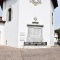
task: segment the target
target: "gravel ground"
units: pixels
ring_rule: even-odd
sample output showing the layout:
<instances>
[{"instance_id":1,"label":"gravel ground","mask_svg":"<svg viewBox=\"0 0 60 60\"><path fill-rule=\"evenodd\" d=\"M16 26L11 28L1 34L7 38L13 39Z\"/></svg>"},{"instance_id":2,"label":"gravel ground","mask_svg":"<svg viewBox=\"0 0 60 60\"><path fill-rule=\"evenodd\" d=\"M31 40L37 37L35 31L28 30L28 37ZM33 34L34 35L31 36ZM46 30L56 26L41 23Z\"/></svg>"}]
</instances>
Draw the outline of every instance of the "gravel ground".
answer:
<instances>
[{"instance_id":1,"label":"gravel ground","mask_svg":"<svg viewBox=\"0 0 60 60\"><path fill-rule=\"evenodd\" d=\"M47 48L33 49L21 49L9 47L4 46L0 46L0 60L60 60L60 47L59 46L55 47Z\"/></svg>"}]
</instances>

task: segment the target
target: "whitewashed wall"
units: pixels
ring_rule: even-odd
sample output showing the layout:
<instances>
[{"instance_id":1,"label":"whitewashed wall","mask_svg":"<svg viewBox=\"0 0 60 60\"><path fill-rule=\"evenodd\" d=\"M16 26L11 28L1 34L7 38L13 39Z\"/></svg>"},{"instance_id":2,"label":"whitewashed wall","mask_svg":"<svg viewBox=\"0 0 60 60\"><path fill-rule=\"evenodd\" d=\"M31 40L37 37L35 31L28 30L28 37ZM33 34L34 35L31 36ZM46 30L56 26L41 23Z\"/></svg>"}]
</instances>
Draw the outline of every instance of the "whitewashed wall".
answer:
<instances>
[{"instance_id":1,"label":"whitewashed wall","mask_svg":"<svg viewBox=\"0 0 60 60\"><path fill-rule=\"evenodd\" d=\"M0 23L0 44L3 45L4 43L4 24L2 23Z\"/></svg>"},{"instance_id":2,"label":"whitewashed wall","mask_svg":"<svg viewBox=\"0 0 60 60\"><path fill-rule=\"evenodd\" d=\"M5 2L4 2L3 6L4 4L3 10L4 8L3 13L3 20L7 21L6 22L4 29L5 29L4 32L5 36L4 34L4 41L6 46L6 41L7 39L7 44L8 46L17 47L22 47L23 43L23 41L26 41L28 32L28 29L27 24L31 24L33 22L33 18L36 16L38 20L36 21L38 21L40 25L44 25L43 30L43 41L48 43L46 44L49 46L51 46L52 43L51 43L53 39L53 28L51 23L52 21L51 17L53 16L51 16L53 9L52 7L51 9L52 5L51 7L51 2L50 1L52 0L41 0L42 3L37 5L38 6L34 6L34 4L30 3L29 0L8 0ZM12 21L10 22L8 22L8 17L7 12L9 7L11 7L13 12L12 13Z\"/></svg>"},{"instance_id":3,"label":"whitewashed wall","mask_svg":"<svg viewBox=\"0 0 60 60\"><path fill-rule=\"evenodd\" d=\"M50 42L51 46L54 46L54 8L52 3L51 2L50 0ZM52 15L53 12L53 17ZM52 23L53 21L53 25Z\"/></svg>"},{"instance_id":4,"label":"whitewashed wall","mask_svg":"<svg viewBox=\"0 0 60 60\"><path fill-rule=\"evenodd\" d=\"M52 15L51 8L51 2L50 1L52 0L41 0L42 2L42 3L36 6L34 6L31 2L30 4L29 0L20 0L19 3L20 3L19 6L19 35L22 33L24 34L23 39L25 42L27 38L28 27L27 29L27 24L31 24L33 22L33 18L36 16L38 20L37 21L41 24L39 25L44 25L43 30L43 41L46 42L47 41L48 42L47 45L50 46L52 45L50 45L51 43L51 38L52 40L51 33L51 13ZM19 39L19 46L20 44L20 40L22 39ZM18 38L22 38L22 36L18 36L20 37Z\"/></svg>"},{"instance_id":5,"label":"whitewashed wall","mask_svg":"<svg viewBox=\"0 0 60 60\"><path fill-rule=\"evenodd\" d=\"M6 22L4 28L4 35L5 33L4 38L5 46L6 44L6 39L7 41L7 45L10 46L14 47L18 47L18 24L19 12L18 14L19 10L19 5L17 4L19 4L18 0L8 0L5 2L4 2L3 6L4 4L3 11L3 20L7 21ZM12 20L10 21L8 21L8 13L7 15L8 10L11 6L12 10Z\"/></svg>"}]
</instances>

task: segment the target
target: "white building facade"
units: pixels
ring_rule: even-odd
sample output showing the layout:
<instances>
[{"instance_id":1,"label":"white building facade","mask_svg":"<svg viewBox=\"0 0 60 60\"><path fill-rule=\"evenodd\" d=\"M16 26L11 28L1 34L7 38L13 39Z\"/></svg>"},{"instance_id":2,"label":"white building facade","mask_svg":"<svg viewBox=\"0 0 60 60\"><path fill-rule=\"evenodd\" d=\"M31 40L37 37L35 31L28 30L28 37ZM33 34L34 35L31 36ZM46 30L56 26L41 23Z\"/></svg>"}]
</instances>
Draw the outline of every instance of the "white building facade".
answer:
<instances>
[{"instance_id":1,"label":"white building facade","mask_svg":"<svg viewBox=\"0 0 60 60\"><path fill-rule=\"evenodd\" d=\"M54 33L54 40L56 46L58 42L58 37L57 33Z\"/></svg>"},{"instance_id":2,"label":"white building facade","mask_svg":"<svg viewBox=\"0 0 60 60\"><path fill-rule=\"evenodd\" d=\"M38 46L36 47L40 46L38 47L43 46L49 47L54 46L54 28L53 17L53 13L54 9L58 6L57 1L58 0L45 0L47 1L43 0L1 0L0 6L1 5L3 11L2 18L3 21L6 21L4 25L4 29L3 32L4 30L3 39L3 43L1 44L14 47L22 48L20 47L29 46L27 47L32 46Z\"/></svg>"}]
</instances>

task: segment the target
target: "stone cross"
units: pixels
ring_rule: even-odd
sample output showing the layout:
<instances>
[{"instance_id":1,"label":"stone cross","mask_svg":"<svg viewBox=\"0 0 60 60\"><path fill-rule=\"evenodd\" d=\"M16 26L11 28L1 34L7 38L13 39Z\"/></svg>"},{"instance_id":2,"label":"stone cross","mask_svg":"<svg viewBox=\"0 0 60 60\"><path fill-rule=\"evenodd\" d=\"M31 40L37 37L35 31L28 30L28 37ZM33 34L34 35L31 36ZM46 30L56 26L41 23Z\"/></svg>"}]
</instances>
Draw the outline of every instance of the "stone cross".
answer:
<instances>
[{"instance_id":1,"label":"stone cross","mask_svg":"<svg viewBox=\"0 0 60 60\"><path fill-rule=\"evenodd\" d=\"M34 21L37 21L37 17L34 17Z\"/></svg>"}]
</instances>

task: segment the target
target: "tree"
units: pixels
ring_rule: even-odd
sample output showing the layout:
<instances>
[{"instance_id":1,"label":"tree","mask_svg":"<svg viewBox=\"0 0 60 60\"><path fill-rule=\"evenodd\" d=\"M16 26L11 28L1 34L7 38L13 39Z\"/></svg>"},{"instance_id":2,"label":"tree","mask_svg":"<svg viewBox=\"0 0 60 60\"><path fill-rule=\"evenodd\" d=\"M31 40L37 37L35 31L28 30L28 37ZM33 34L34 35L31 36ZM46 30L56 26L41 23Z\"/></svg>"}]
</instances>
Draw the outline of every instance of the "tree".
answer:
<instances>
[{"instance_id":1,"label":"tree","mask_svg":"<svg viewBox=\"0 0 60 60\"><path fill-rule=\"evenodd\" d=\"M57 30L56 28L55 33L57 33L58 37L58 42L57 43L60 47L60 28L58 29Z\"/></svg>"},{"instance_id":2,"label":"tree","mask_svg":"<svg viewBox=\"0 0 60 60\"><path fill-rule=\"evenodd\" d=\"M55 33L57 33L58 37L59 40L60 38L60 28L58 29L57 30L56 28Z\"/></svg>"}]
</instances>

